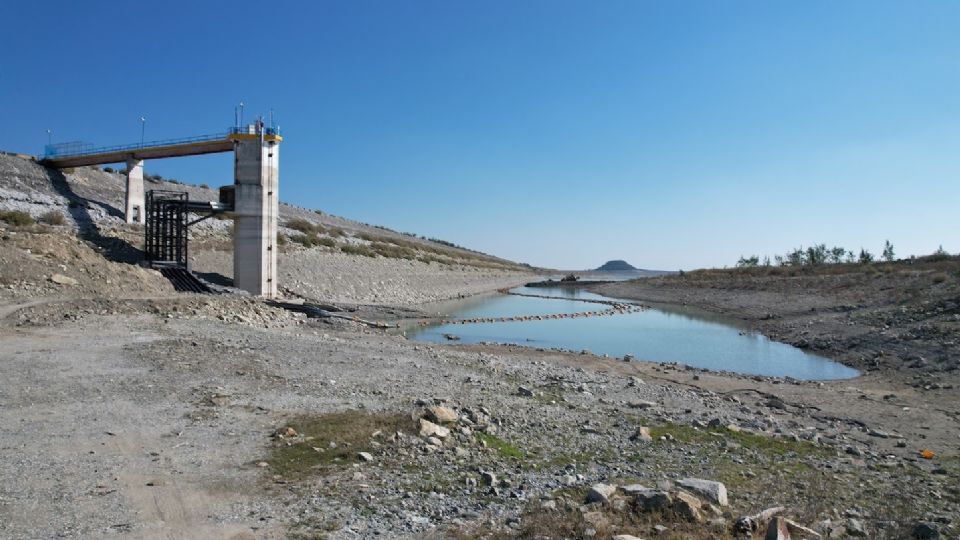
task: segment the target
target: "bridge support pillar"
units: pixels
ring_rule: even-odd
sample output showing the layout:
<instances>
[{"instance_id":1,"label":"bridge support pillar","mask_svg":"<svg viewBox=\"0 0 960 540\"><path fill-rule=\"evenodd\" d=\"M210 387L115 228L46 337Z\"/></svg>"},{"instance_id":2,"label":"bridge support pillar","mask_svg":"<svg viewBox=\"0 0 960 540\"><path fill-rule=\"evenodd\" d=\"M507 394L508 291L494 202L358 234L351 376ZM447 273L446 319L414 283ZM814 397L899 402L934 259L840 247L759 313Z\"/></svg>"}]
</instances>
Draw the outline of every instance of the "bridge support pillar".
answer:
<instances>
[{"instance_id":1,"label":"bridge support pillar","mask_svg":"<svg viewBox=\"0 0 960 540\"><path fill-rule=\"evenodd\" d=\"M234 286L255 295L271 298L277 296L277 261L276 246L278 218L279 141L265 140L261 134L255 138L235 140L234 247Z\"/></svg>"},{"instance_id":2,"label":"bridge support pillar","mask_svg":"<svg viewBox=\"0 0 960 540\"><path fill-rule=\"evenodd\" d=\"M143 172L144 160L131 159L126 162L127 169L126 178L125 213L125 219L126 223L143 223L145 218L145 202Z\"/></svg>"}]
</instances>

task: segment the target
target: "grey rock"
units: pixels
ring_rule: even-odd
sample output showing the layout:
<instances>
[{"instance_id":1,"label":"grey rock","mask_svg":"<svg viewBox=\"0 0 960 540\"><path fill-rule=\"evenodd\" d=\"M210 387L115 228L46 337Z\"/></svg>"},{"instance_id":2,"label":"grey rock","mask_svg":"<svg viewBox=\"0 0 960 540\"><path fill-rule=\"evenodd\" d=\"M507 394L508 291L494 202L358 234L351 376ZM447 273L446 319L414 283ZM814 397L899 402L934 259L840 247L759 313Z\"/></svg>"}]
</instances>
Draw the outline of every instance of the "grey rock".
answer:
<instances>
[{"instance_id":1,"label":"grey rock","mask_svg":"<svg viewBox=\"0 0 960 540\"><path fill-rule=\"evenodd\" d=\"M915 524L912 531L914 537L920 540L935 540L941 538L941 535L938 524L925 521L920 521Z\"/></svg>"},{"instance_id":2,"label":"grey rock","mask_svg":"<svg viewBox=\"0 0 960 540\"><path fill-rule=\"evenodd\" d=\"M861 537L867 537L868 534L863 524L859 519L851 518L847 520L846 528L848 536Z\"/></svg>"},{"instance_id":3,"label":"grey rock","mask_svg":"<svg viewBox=\"0 0 960 540\"><path fill-rule=\"evenodd\" d=\"M638 509L645 511L657 511L669 508L673 504L673 499L667 491L649 489L635 493L635 499Z\"/></svg>"}]
</instances>

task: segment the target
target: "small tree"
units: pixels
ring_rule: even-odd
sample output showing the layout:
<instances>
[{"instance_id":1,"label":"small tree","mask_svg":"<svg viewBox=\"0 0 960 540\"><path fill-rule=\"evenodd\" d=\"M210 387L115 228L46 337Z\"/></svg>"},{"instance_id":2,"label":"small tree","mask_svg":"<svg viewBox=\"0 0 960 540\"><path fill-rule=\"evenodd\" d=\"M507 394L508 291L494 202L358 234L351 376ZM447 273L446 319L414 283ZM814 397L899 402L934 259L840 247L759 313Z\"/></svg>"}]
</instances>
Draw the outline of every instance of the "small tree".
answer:
<instances>
[{"instance_id":1,"label":"small tree","mask_svg":"<svg viewBox=\"0 0 960 540\"><path fill-rule=\"evenodd\" d=\"M769 256L765 256L763 260L762 265L765 267L770 267L771 265L771 261Z\"/></svg>"},{"instance_id":2,"label":"small tree","mask_svg":"<svg viewBox=\"0 0 960 540\"><path fill-rule=\"evenodd\" d=\"M759 262L759 257L755 255L748 258L741 256L737 263L737 267L744 268L752 268L758 266Z\"/></svg>"},{"instance_id":3,"label":"small tree","mask_svg":"<svg viewBox=\"0 0 960 540\"><path fill-rule=\"evenodd\" d=\"M862 248L859 255L859 264L871 264L874 260L874 256L868 251Z\"/></svg>"},{"instance_id":4,"label":"small tree","mask_svg":"<svg viewBox=\"0 0 960 540\"><path fill-rule=\"evenodd\" d=\"M830 263L837 264L842 263L845 256L847 252L845 248L837 246L839 247L834 247L829 250L828 257Z\"/></svg>"},{"instance_id":5,"label":"small tree","mask_svg":"<svg viewBox=\"0 0 960 540\"><path fill-rule=\"evenodd\" d=\"M819 244L808 248L806 254L806 263L812 266L818 266L827 263L827 248L825 244Z\"/></svg>"},{"instance_id":6,"label":"small tree","mask_svg":"<svg viewBox=\"0 0 960 540\"><path fill-rule=\"evenodd\" d=\"M894 248L892 244L889 240L886 240L882 255L883 260L887 262L891 262L895 260Z\"/></svg>"},{"instance_id":7,"label":"small tree","mask_svg":"<svg viewBox=\"0 0 960 540\"><path fill-rule=\"evenodd\" d=\"M805 253L802 247L787 253L786 258L787 264L790 266L802 266L805 262Z\"/></svg>"}]
</instances>

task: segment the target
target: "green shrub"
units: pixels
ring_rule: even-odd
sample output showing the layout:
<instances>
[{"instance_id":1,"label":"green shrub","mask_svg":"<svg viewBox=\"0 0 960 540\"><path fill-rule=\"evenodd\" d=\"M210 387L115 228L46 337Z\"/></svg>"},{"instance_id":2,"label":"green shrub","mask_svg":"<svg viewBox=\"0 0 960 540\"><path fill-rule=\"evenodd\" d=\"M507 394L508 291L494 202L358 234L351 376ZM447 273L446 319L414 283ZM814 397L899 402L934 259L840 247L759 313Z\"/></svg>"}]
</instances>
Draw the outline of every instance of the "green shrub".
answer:
<instances>
[{"instance_id":1,"label":"green shrub","mask_svg":"<svg viewBox=\"0 0 960 540\"><path fill-rule=\"evenodd\" d=\"M315 244L331 248L335 248L337 245L336 241L331 238L327 237L320 237L316 239Z\"/></svg>"},{"instance_id":2,"label":"green shrub","mask_svg":"<svg viewBox=\"0 0 960 540\"><path fill-rule=\"evenodd\" d=\"M308 234L318 234L326 232L325 228L319 224L315 224L303 218L292 218L285 223L285 226L291 229L299 231Z\"/></svg>"},{"instance_id":3,"label":"green shrub","mask_svg":"<svg viewBox=\"0 0 960 540\"><path fill-rule=\"evenodd\" d=\"M30 214L20 211L0 211L0 221L4 221L11 225L18 226L26 226L33 225L35 221Z\"/></svg>"},{"instance_id":4,"label":"green shrub","mask_svg":"<svg viewBox=\"0 0 960 540\"><path fill-rule=\"evenodd\" d=\"M277 240L276 242L278 246L283 246L287 244L288 242L288 238L283 233L277 235Z\"/></svg>"},{"instance_id":5,"label":"green shrub","mask_svg":"<svg viewBox=\"0 0 960 540\"><path fill-rule=\"evenodd\" d=\"M289 237L290 241L303 245L305 247L312 247L314 244L314 237L310 235L304 234L296 234Z\"/></svg>"},{"instance_id":6,"label":"green shrub","mask_svg":"<svg viewBox=\"0 0 960 540\"><path fill-rule=\"evenodd\" d=\"M340 246L340 251L347 254L360 255L370 257L376 257L376 252L367 246L357 246L349 244L345 244Z\"/></svg>"},{"instance_id":7,"label":"green shrub","mask_svg":"<svg viewBox=\"0 0 960 540\"><path fill-rule=\"evenodd\" d=\"M64 225L66 222L65 218L61 212L54 210L52 210L42 215L38 220L40 222L49 225Z\"/></svg>"}]
</instances>

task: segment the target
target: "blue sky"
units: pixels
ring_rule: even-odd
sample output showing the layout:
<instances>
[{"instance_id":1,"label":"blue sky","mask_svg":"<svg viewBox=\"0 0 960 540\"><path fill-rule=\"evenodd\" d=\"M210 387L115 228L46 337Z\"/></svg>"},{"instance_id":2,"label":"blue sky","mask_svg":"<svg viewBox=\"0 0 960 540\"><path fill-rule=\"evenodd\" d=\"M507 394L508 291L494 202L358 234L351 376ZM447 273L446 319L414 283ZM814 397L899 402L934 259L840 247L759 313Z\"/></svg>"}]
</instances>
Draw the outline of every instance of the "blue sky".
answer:
<instances>
[{"instance_id":1,"label":"blue sky","mask_svg":"<svg viewBox=\"0 0 960 540\"><path fill-rule=\"evenodd\" d=\"M247 118L273 110L284 133L281 168L281 200L355 219L444 239L519 261L560 268L586 268L618 257L644 268L670 269L733 265L742 254L771 255L819 242L878 252L887 238L901 255L960 250L960 4L953 2L814 1L810 2L360 1L331 2L16 2L0 7L7 28L0 36L0 110L3 114L0 149L38 154L52 128L54 141L85 140L102 145L138 142L144 114L147 140L219 132L233 123L235 104L244 100ZM147 162L147 172L218 186L232 182L231 157L221 155Z\"/></svg>"}]
</instances>

